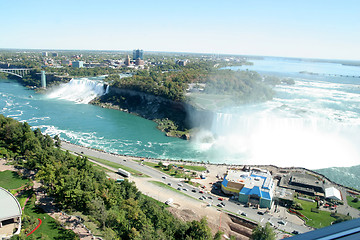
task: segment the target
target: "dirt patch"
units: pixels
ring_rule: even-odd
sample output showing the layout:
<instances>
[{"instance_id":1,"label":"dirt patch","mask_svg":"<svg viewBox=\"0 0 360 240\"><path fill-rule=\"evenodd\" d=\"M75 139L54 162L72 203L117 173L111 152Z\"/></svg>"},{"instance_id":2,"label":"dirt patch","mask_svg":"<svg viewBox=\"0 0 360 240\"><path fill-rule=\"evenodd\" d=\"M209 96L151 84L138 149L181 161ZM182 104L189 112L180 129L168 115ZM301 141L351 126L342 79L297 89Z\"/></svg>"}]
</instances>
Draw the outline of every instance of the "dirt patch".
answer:
<instances>
[{"instance_id":1,"label":"dirt patch","mask_svg":"<svg viewBox=\"0 0 360 240\"><path fill-rule=\"evenodd\" d=\"M0 159L0 172L8 170L12 171L16 171L16 170L13 165L6 165L7 163L8 162L4 159Z\"/></svg>"},{"instance_id":2,"label":"dirt patch","mask_svg":"<svg viewBox=\"0 0 360 240\"><path fill-rule=\"evenodd\" d=\"M207 221L213 235L219 230L223 232L227 236L233 236L237 239L245 240L250 238L248 237L251 236L251 229L241 225L233 222L229 216L225 213L218 211L216 215L212 214L205 214L203 211L203 216L201 216L192 210L190 209L181 209L173 207L168 208L169 212L173 214L177 218L181 220L189 222L195 220L200 221L202 217L206 216Z\"/></svg>"}]
</instances>

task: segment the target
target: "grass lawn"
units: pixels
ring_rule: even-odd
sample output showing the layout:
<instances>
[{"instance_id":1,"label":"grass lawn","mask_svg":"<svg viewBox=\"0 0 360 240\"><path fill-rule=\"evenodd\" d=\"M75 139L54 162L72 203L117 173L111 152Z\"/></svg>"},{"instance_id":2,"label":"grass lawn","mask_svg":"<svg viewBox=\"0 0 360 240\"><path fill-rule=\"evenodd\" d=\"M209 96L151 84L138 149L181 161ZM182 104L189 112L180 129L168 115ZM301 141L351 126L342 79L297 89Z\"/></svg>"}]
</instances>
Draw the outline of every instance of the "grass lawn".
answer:
<instances>
[{"instance_id":1,"label":"grass lawn","mask_svg":"<svg viewBox=\"0 0 360 240\"><path fill-rule=\"evenodd\" d=\"M6 170L7 171L0 172L0 186L7 189L16 189L26 184L30 180L21 178L17 173L12 171Z\"/></svg>"},{"instance_id":2,"label":"grass lawn","mask_svg":"<svg viewBox=\"0 0 360 240\"><path fill-rule=\"evenodd\" d=\"M106 172L116 172L105 167L99 165L95 163L91 162L91 163L95 169Z\"/></svg>"},{"instance_id":3,"label":"grass lawn","mask_svg":"<svg viewBox=\"0 0 360 240\"><path fill-rule=\"evenodd\" d=\"M307 225L316 228L320 228L331 225L332 222L336 220L335 218L330 216L331 212L323 211L319 210L319 213L311 212L311 208L316 208L316 202L310 202L298 199L294 199L294 201L301 203L303 210L297 210L300 212L308 218L310 220L305 220Z\"/></svg>"},{"instance_id":4,"label":"grass lawn","mask_svg":"<svg viewBox=\"0 0 360 240\"><path fill-rule=\"evenodd\" d=\"M150 199L156 203L156 205L159 205L161 207L165 207L166 208L170 206L168 205L167 205L164 203L159 201L144 194L142 194L142 198L143 197L146 199Z\"/></svg>"},{"instance_id":5,"label":"grass lawn","mask_svg":"<svg viewBox=\"0 0 360 240\"><path fill-rule=\"evenodd\" d=\"M170 190L181 194L187 197L195 199L194 197L188 195L183 192L172 187L162 182L156 181L148 181L155 185L165 188L169 189ZM187 189L190 191L192 190Z\"/></svg>"},{"instance_id":6,"label":"grass lawn","mask_svg":"<svg viewBox=\"0 0 360 240\"><path fill-rule=\"evenodd\" d=\"M356 198L349 196L345 197L347 198L347 201L349 205L350 206L356 209L359 209L360 211L360 198L358 202L354 202L352 201Z\"/></svg>"},{"instance_id":7,"label":"grass lawn","mask_svg":"<svg viewBox=\"0 0 360 240\"><path fill-rule=\"evenodd\" d=\"M91 159L95 161L103 164L113 168L121 168L129 172L134 176L141 177L150 177L144 174L139 171L133 169L125 166L121 164L110 161L107 160L94 157L85 155L82 156L86 156L89 159Z\"/></svg>"},{"instance_id":8,"label":"grass lawn","mask_svg":"<svg viewBox=\"0 0 360 240\"><path fill-rule=\"evenodd\" d=\"M69 230L64 229L60 226L58 226L55 220L45 213L44 213L42 209L35 207L34 203L32 201L28 201L24 210L24 214L36 218L40 218L42 221L42 223L38 229L33 233L30 236L36 239L40 238L43 234L49 237L45 239L79 239L75 234L75 233Z\"/></svg>"},{"instance_id":9,"label":"grass lawn","mask_svg":"<svg viewBox=\"0 0 360 240\"><path fill-rule=\"evenodd\" d=\"M201 172L206 171L206 167L202 166L194 166L184 165L180 165L183 166L184 169L188 169L194 171L199 171Z\"/></svg>"},{"instance_id":10,"label":"grass lawn","mask_svg":"<svg viewBox=\"0 0 360 240\"><path fill-rule=\"evenodd\" d=\"M155 168L168 175L177 178L184 178L187 174L180 170L174 169L175 168L168 170L167 167L160 168L160 166L156 163L144 161L144 165L149 166ZM185 169L196 171L205 171L206 169L205 167L201 166L196 166L180 165L179 163L179 166L181 166ZM140 162L142 162L138 160L136 160L134 161Z\"/></svg>"}]
</instances>

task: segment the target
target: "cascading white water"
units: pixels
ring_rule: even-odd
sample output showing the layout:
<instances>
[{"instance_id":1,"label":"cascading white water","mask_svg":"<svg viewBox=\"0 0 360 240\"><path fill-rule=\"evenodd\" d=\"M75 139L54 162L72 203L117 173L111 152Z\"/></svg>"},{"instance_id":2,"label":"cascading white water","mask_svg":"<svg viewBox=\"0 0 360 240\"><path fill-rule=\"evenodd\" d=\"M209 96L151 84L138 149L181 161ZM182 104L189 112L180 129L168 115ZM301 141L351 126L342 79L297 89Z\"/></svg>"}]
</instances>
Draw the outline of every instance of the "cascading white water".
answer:
<instances>
[{"instance_id":1,"label":"cascading white water","mask_svg":"<svg viewBox=\"0 0 360 240\"><path fill-rule=\"evenodd\" d=\"M86 104L96 97L102 95L107 94L109 90L109 85L104 90L104 83L99 81L94 80L90 80L86 78L80 79L73 79L69 82L65 84L62 84L47 95L50 98L56 98L63 99L71 101L78 103Z\"/></svg>"},{"instance_id":2,"label":"cascading white water","mask_svg":"<svg viewBox=\"0 0 360 240\"><path fill-rule=\"evenodd\" d=\"M358 164L360 157L360 152L356 143L360 142L360 137L356 134L360 131L360 127L319 117L311 116L296 117L292 116L284 116L280 114L259 111L254 113L247 112L215 113L211 129L202 134L201 138L206 140L201 143L201 139L197 139L198 143L211 159L217 158L222 161L241 164L272 164L280 166L301 166L313 169L331 166L349 166Z\"/></svg>"}]
</instances>

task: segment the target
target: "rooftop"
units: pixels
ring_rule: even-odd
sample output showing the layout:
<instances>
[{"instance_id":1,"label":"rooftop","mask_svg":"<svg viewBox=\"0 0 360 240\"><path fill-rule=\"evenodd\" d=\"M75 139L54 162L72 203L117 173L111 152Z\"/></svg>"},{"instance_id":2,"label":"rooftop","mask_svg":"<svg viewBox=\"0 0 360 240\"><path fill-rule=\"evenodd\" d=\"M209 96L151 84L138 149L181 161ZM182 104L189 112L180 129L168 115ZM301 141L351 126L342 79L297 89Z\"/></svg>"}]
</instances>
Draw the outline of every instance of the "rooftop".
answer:
<instances>
[{"instance_id":1,"label":"rooftop","mask_svg":"<svg viewBox=\"0 0 360 240\"><path fill-rule=\"evenodd\" d=\"M0 214L0 221L2 221L13 218L21 216L22 212L21 207L18 201L10 192L5 189L1 187L0 188L0 205L1 209Z\"/></svg>"},{"instance_id":2,"label":"rooftop","mask_svg":"<svg viewBox=\"0 0 360 240\"><path fill-rule=\"evenodd\" d=\"M256 168L253 168L248 171L236 170L228 170L225 182L234 182L243 185L241 192L245 194L255 194L267 198L271 198L273 186L273 180L271 175L269 171Z\"/></svg>"}]
</instances>

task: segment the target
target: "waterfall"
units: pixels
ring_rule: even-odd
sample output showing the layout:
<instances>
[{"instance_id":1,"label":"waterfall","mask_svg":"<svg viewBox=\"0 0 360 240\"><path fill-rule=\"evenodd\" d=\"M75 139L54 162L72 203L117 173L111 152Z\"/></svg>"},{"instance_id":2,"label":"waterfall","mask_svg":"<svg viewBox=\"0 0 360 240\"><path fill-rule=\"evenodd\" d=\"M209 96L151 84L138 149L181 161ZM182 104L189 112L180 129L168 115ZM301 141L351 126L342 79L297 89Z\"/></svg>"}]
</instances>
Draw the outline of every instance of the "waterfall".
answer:
<instances>
[{"instance_id":1,"label":"waterfall","mask_svg":"<svg viewBox=\"0 0 360 240\"><path fill-rule=\"evenodd\" d=\"M86 78L80 79L73 79L69 82L65 84L61 84L61 85L53 89L48 95L49 98L54 98L63 99L83 104L87 104L96 97L101 96L108 93L109 87L107 84L106 89L103 82L94 80L90 80Z\"/></svg>"},{"instance_id":2,"label":"waterfall","mask_svg":"<svg viewBox=\"0 0 360 240\"><path fill-rule=\"evenodd\" d=\"M360 126L355 126L339 121L323 118L315 114L301 117L291 116L286 116L279 114L263 111L251 112L248 111L244 112L237 112L215 113L213 119L211 128L201 135L198 141L198 150L207 152L209 158L216 158L227 159L230 161L245 164L274 164L280 166L303 166L313 169L328 166L349 166L357 164L360 156L360 152L357 147L360 137L356 134L359 130Z\"/></svg>"}]
</instances>

